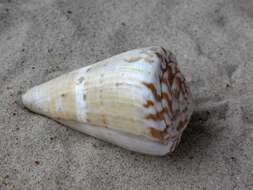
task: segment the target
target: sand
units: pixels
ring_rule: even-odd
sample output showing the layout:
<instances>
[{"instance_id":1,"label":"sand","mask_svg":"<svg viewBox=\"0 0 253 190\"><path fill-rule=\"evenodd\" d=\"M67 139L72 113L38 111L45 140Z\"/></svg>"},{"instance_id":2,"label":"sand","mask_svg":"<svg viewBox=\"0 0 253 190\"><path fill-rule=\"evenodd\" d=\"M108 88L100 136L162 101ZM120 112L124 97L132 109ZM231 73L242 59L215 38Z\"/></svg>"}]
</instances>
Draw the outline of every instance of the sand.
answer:
<instances>
[{"instance_id":1,"label":"sand","mask_svg":"<svg viewBox=\"0 0 253 190\"><path fill-rule=\"evenodd\" d=\"M215 189L228 190L234 189L238 190L253 189L253 26L253 0L164 0L154 1L150 0L100 1L77 0L73 1L47 0L1 0L0 5L0 189L53 189L146 189L169 189L173 190L192 189L211 190ZM189 126L182 137L182 142L173 154L163 157L146 156L131 152L64 127L54 121L28 111L21 105L20 96L29 88L67 72L96 62L126 50L152 45L162 45L176 54L180 67L191 87L196 107Z\"/></svg>"}]
</instances>

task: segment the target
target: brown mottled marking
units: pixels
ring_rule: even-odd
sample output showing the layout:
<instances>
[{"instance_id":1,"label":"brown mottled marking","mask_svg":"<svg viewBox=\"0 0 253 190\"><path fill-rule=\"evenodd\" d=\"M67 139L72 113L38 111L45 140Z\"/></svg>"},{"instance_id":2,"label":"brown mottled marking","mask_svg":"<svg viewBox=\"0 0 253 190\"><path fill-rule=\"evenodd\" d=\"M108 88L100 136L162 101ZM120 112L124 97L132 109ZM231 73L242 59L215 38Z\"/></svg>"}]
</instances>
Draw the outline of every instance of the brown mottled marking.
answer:
<instances>
[{"instance_id":1,"label":"brown mottled marking","mask_svg":"<svg viewBox=\"0 0 253 190\"><path fill-rule=\"evenodd\" d=\"M168 53L162 46L161 49L166 56Z\"/></svg>"},{"instance_id":2,"label":"brown mottled marking","mask_svg":"<svg viewBox=\"0 0 253 190\"><path fill-rule=\"evenodd\" d=\"M189 94L189 90L185 83L186 82L181 82L181 86L184 97L185 96Z\"/></svg>"},{"instance_id":3,"label":"brown mottled marking","mask_svg":"<svg viewBox=\"0 0 253 190\"><path fill-rule=\"evenodd\" d=\"M186 92L186 87L184 81L181 81L181 87L183 95L184 95L188 92Z\"/></svg>"},{"instance_id":4,"label":"brown mottled marking","mask_svg":"<svg viewBox=\"0 0 253 190\"><path fill-rule=\"evenodd\" d=\"M167 79L165 78L160 78L160 82L166 84L167 86Z\"/></svg>"},{"instance_id":5,"label":"brown mottled marking","mask_svg":"<svg viewBox=\"0 0 253 190\"><path fill-rule=\"evenodd\" d=\"M177 134L170 134L167 130L167 132L164 136L165 141L166 140L170 138L176 138L177 136ZM170 126L168 127L167 128L167 129L171 127Z\"/></svg>"},{"instance_id":6,"label":"brown mottled marking","mask_svg":"<svg viewBox=\"0 0 253 190\"><path fill-rule=\"evenodd\" d=\"M162 50L161 54L160 52L156 52L156 54L160 60L161 61L161 65L165 64L165 68L161 68L163 72L169 71L168 72L168 77L167 75L170 86L171 85L172 85L174 77L175 77L175 75L178 71L177 67L176 69L176 73L174 74L173 74L171 66L171 64L173 64L172 62L168 62L171 60L169 60L169 56L165 49L163 48L161 48L161 52Z\"/></svg>"},{"instance_id":7,"label":"brown mottled marking","mask_svg":"<svg viewBox=\"0 0 253 190\"><path fill-rule=\"evenodd\" d=\"M164 113L168 112L168 108L163 108L162 110L157 112L154 114L148 114L146 117L146 119L150 120L154 120L155 121L164 119L163 116Z\"/></svg>"},{"instance_id":8,"label":"brown mottled marking","mask_svg":"<svg viewBox=\"0 0 253 190\"><path fill-rule=\"evenodd\" d=\"M124 60L130 63L133 62L135 62L141 59L141 57L137 56L132 56L128 57Z\"/></svg>"},{"instance_id":9,"label":"brown mottled marking","mask_svg":"<svg viewBox=\"0 0 253 190\"><path fill-rule=\"evenodd\" d=\"M159 130L153 128L149 128L149 129L151 136L157 139L162 140L164 139L164 132L163 131L159 131Z\"/></svg>"},{"instance_id":10,"label":"brown mottled marking","mask_svg":"<svg viewBox=\"0 0 253 190\"><path fill-rule=\"evenodd\" d=\"M180 118L180 110L178 109L174 109L176 110L173 110L172 116L174 119L175 121L179 116Z\"/></svg>"},{"instance_id":11,"label":"brown mottled marking","mask_svg":"<svg viewBox=\"0 0 253 190\"><path fill-rule=\"evenodd\" d=\"M158 114L157 116L157 112L156 114L150 114L145 117L146 119L151 120L158 121L156 120L161 120L164 118L161 118Z\"/></svg>"},{"instance_id":12,"label":"brown mottled marking","mask_svg":"<svg viewBox=\"0 0 253 190\"><path fill-rule=\"evenodd\" d=\"M170 66L170 64L169 57L165 57L166 68Z\"/></svg>"},{"instance_id":13,"label":"brown mottled marking","mask_svg":"<svg viewBox=\"0 0 253 190\"><path fill-rule=\"evenodd\" d=\"M176 89L174 90L174 94L177 99L179 98L180 92L184 91L182 89L182 83L181 79L177 76L176 75L174 81L176 84Z\"/></svg>"},{"instance_id":14,"label":"brown mottled marking","mask_svg":"<svg viewBox=\"0 0 253 190\"><path fill-rule=\"evenodd\" d=\"M160 60L161 61L161 65L162 67L161 68L163 72L166 71L167 66L166 63L164 56L157 52L155 53ZM166 67L164 68L163 69L163 64L166 64L164 66Z\"/></svg>"},{"instance_id":15,"label":"brown mottled marking","mask_svg":"<svg viewBox=\"0 0 253 190\"><path fill-rule=\"evenodd\" d=\"M182 80L181 79L179 76L175 76L175 78L176 82L180 89L181 89Z\"/></svg>"},{"instance_id":16,"label":"brown mottled marking","mask_svg":"<svg viewBox=\"0 0 253 190\"><path fill-rule=\"evenodd\" d=\"M171 108L172 103L171 95L167 94L166 92L162 92L162 98L166 98L164 99L167 101L167 105ZM171 109L171 110L172 110L173 109Z\"/></svg>"},{"instance_id":17,"label":"brown mottled marking","mask_svg":"<svg viewBox=\"0 0 253 190\"><path fill-rule=\"evenodd\" d=\"M182 111L183 113L184 111L184 113L188 111L188 107L186 106Z\"/></svg>"},{"instance_id":18,"label":"brown mottled marking","mask_svg":"<svg viewBox=\"0 0 253 190\"><path fill-rule=\"evenodd\" d=\"M181 73L180 72L177 66L175 64L175 76L177 73ZM174 64L174 63L173 62L173 64Z\"/></svg>"},{"instance_id":19,"label":"brown mottled marking","mask_svg":"<svg viewBox=\"0 0 253 190\"><path fill-rule=\"evenodd\" d=\"M158 94L157 90L154 84L153 83L149 83L143 82L143 83L146 87L150 89L154 96L157 101L161 101L162 100L162 96Z\"/></svg>"},{"instance_id":20,"label":"brown mottled marking","mask_svg":"<svg viewBox=\"0 0 253 190\"><path fill-rule=\"evenodd\" d=\"M184 128L184 127L186 123L186 121L180 121L177 127L178 132L179 131Z\"/></svg>"},{"instance_id":21,"label":"brown mottled marking","mask_svg":"<svg viewBox=\"0 0 253 190\"><path fill-rule=\"evenodd\" d=\"M174 78L174 77L171 66L169 64L167 68L168 74L168 76L167 77L170 85L172 85Z\"/></svg>"},{"instance_id":22,"label":"brown mottled marking","mask_svg":"<svg viewBox=\"0 0 253 190\"><path fill-rule=\"evenodd\" d=\"M155 52L155 53L160 60L164 59L163 58L163 57L159 52Z\"/></svg>"},{"instance_id":23,"label":"brown mottled marking","mask_svg":"<svg viewBox=\"0 0 253 190\"><path fill-rule=\"evenodd\" d=\"M173 111L172 108L172 98L178 99L181 92L186 101L190 92L189 88L186 85L184 76L182 75L177 66L176 59L174 55L170 52L161 47L162 48L152 48L155 54L160 61L160 66L161 72L159 77L160 83L164 83L168 89L161 89L161 93L156 87L155 84L142 82L152 93L156 101L162 101L163 99L167 102L165 103L162 102L164 108L160 111L158 111L154 114L147 114L146 119L155 121L164 120L166 124L166 130L170 127L165 119L165 114L172 114L172 121L180 120L182 114L188 111L188 106L184 107L181 111L177 109ZM150 135L157 139L162 140L169 138L175 138L170 135L168 131L160 131L154 128L150 128ZM187 118L182 120L178 123L177 130L179 131L183 130L187 123ZM154 105L154 101L153 103L147 101L143 106L147 108ZM171 86L176 85L172 88ZM176 147L176 142L175 145Z\"/></svg>"},{"instance_id":24,"label":"brown mottled marking","mask_svg":"<svg viewBox=\"0 0 253 190\"><path fill-rule=\"evenodd\" d=\"M147 108L150 107L154 106L154 102L151 100L147 100L145 104L143 106Z\"/></svg>"}]
</instances>

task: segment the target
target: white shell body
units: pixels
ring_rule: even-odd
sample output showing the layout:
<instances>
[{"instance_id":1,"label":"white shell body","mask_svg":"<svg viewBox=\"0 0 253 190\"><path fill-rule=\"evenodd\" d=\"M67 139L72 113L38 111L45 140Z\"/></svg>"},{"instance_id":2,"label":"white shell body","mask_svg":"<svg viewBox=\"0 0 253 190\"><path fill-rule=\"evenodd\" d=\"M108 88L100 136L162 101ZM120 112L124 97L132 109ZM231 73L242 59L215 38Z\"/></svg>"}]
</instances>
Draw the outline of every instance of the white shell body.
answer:
<instances>
[{"instance_id":1,"label":"white shell body","mask_svg":"<svg viewBox=\"0 0 253 190\"><path fill-rule=\"evenodd\" d=\"M31 89L22 96L23 103L26 107L35 112L51 118L67 126L103 140L136 152L153 155L163 155L173 151L180 140L183 131L186 127L188 123L193 110L191 92L186 84L183 76L179 70L174 55L162 48L158 47L145 48L128 51L97 63L74 71L61 76Z\"/></svg>"}]
</instances>

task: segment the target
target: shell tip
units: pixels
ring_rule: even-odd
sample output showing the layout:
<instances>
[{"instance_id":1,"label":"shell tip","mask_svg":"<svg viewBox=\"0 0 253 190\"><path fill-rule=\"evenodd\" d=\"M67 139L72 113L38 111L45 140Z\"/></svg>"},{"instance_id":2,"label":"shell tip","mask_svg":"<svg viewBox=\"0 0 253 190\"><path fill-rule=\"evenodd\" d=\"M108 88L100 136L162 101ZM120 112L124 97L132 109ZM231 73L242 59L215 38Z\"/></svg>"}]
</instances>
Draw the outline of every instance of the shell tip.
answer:
<instances>
[{"instance_id":1,"label":"shell tip","mask_svg":"<svg viewBox=\"0 0 253 190\"><path fill-rule=\"evenodd\" d=\"M29 96L30 96L29 89L28 91L23 94L22 93L21 100L22 98L22 103L25 107L29 107L30 102L29 99L30 99Z\"/></svg>"}]
</instances>

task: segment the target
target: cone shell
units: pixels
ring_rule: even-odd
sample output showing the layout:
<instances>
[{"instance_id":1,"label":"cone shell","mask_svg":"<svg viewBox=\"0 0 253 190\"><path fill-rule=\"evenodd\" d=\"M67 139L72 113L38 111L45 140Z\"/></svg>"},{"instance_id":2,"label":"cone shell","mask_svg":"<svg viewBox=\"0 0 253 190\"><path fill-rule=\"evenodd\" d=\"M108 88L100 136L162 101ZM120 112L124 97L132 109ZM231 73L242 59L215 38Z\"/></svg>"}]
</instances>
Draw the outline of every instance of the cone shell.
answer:
<instances>
[{"instance_id":1,"label":"cone shell","mask_svg":"<svg viewBox=\"0 0 253 190\"><path fill-rule=\"evenodd\" d=\"M159 47L151 47L128 51L97 63L66 74L31 89L21 97L26 107L35 112L51 118L65 125L78 130L87 134L117 145L137 152L154 155L163 155L173 151L179 142L183 131L186 127L188 123L193 110L191 93L189 88L186 84L185 79L177 65L175 57L171 52Z\"/></svg>"}]
</instances>

